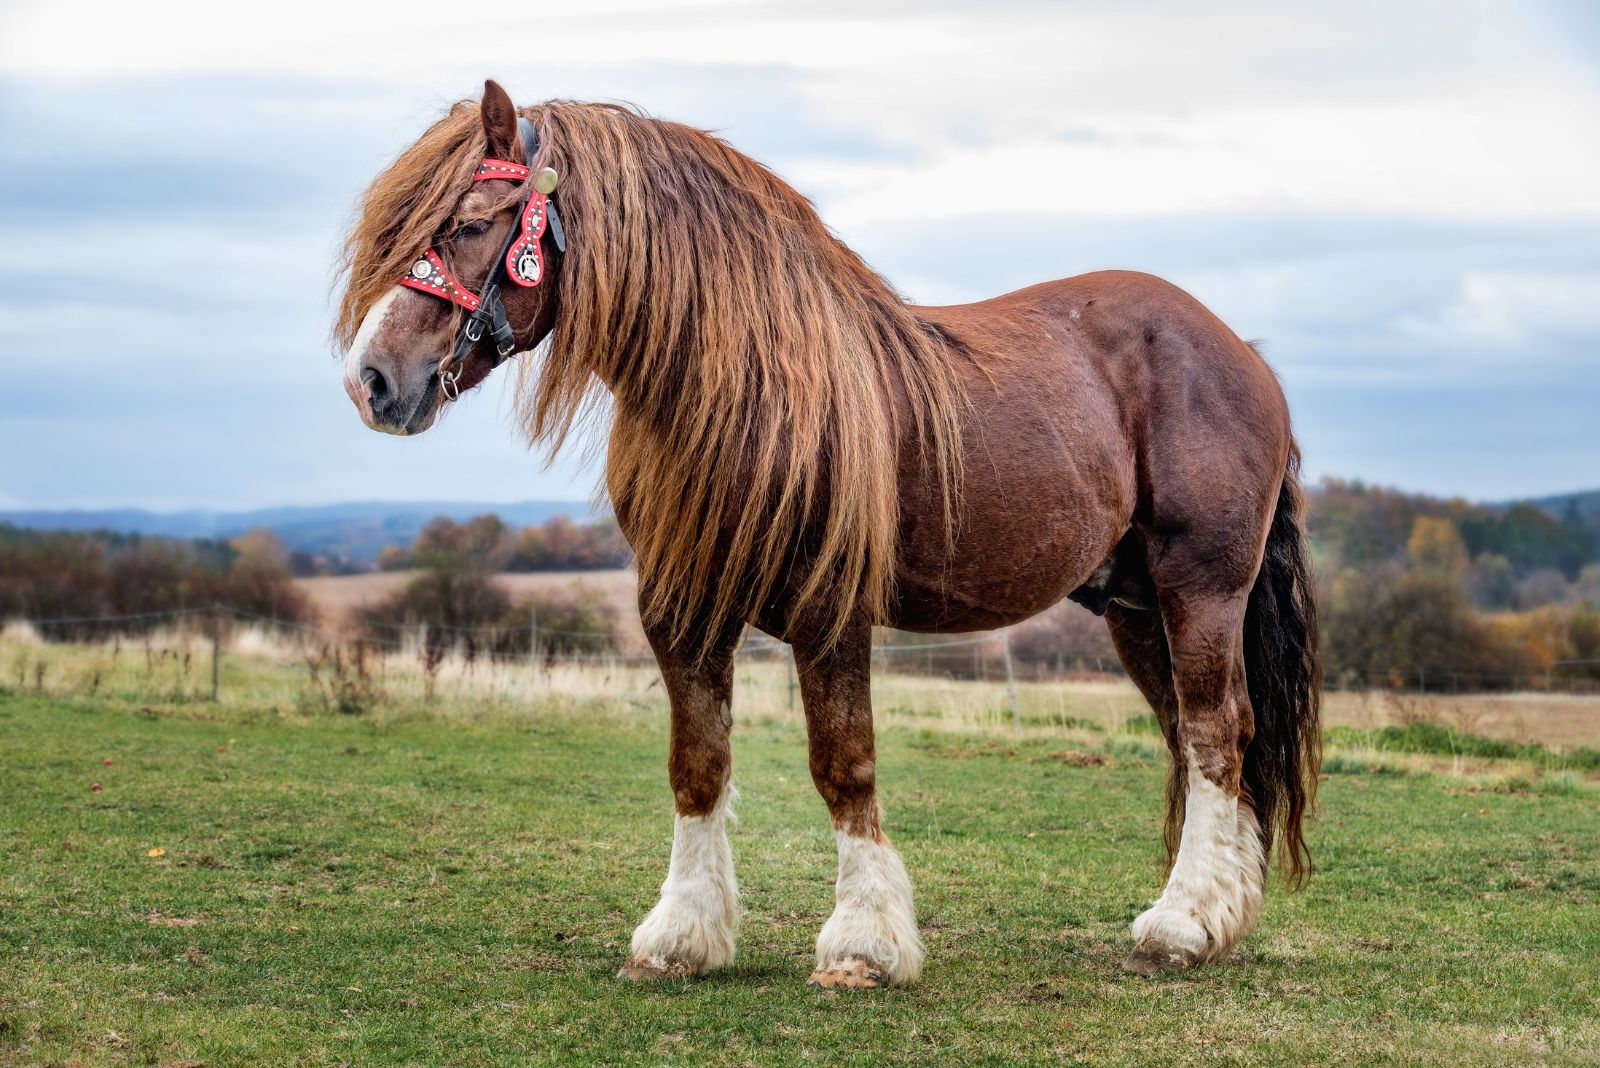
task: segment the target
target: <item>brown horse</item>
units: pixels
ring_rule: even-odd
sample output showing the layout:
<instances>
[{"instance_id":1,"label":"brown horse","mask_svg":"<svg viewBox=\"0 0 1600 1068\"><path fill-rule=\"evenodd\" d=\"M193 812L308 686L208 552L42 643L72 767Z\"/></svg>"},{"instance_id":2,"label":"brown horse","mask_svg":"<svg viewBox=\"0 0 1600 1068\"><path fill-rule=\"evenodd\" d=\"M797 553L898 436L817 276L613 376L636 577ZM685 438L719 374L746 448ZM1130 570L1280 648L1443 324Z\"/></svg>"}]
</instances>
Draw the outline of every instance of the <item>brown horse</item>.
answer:
<instances>
[{"instance_id":1,"label":"brown horse","mask_svg":"<svg viewBox=\"0 0 1600 1068\"><path fill-rule=\"evenodd\" d=\"M1068 595L1105 616L1125 668L1157 713L1173 756L1166 835L1171 869L1164 892L1134 923L1129 969L1146 973L1222 959L1257 919L1271 847L1297 880L1309 867L1302 832L1317 777L1320 679L1311 584L1299 518L1297 458L1284 397L1262 357L1190 296L1155 277L1115 271L1044 283L976 305L911 308L825 228L809 203L774 174L709 134L615 106L555 101L521 110L491 81L481 101L459 103L369 187L345 249L348 279L334 336L348 350L345 384L368 426L400 435L424 431L451 399L484 379L500 358L485 328L504 327L501 351L546 350L519 362L518 389L526 434L553 449L610 394L606 481L618 519L638 558L642 617L670 696L675 838L661 899L635 932L624 978L688 977L725 965L733 958L738 894L724 824L730 793L731 665L746 623L793 645L800 675L814 779L837 830L837 907L819 935L813 984L862 988L914 980L923 961L906 871L880 826L869 681L872 625L954 633L1015 624Z\"/></svg>"}]
</instances>

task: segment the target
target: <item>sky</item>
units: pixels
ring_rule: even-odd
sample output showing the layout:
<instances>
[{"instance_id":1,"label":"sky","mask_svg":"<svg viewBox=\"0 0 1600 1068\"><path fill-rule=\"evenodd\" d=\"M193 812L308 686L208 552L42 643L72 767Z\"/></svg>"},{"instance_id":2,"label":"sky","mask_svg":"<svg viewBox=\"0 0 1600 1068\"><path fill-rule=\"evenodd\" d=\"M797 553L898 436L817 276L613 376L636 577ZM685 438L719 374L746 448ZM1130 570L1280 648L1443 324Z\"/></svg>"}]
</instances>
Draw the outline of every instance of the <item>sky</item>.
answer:
<instances>
[{"instance_id":1,"label":"sky","mask_svg":"<svg viewBox=\"0 0 1600 1068\"><path fill-rule=\"evenodd\" d=\"M10 262L0 294L0 508L235 508L364 499L586 499L600 470L573 449L548 469L513 431L503 373L416 439L366 431L344 393L329 336L336 250L360 189L454 100L476 96L491 75L523 103L554 97L632 101L652 114L714 130L794 183L842 237L914 303L954 304L1085 271L1121 267L1160 274L1191 292L1246 338L1258 339L1285 383L1308 471L1484 500L1600 487L1600 5L1588 0L1267 2L763 2L626 0L458 7L433 3L48 3L0 3L0 234Z\"/></svg>"}]
</instances>

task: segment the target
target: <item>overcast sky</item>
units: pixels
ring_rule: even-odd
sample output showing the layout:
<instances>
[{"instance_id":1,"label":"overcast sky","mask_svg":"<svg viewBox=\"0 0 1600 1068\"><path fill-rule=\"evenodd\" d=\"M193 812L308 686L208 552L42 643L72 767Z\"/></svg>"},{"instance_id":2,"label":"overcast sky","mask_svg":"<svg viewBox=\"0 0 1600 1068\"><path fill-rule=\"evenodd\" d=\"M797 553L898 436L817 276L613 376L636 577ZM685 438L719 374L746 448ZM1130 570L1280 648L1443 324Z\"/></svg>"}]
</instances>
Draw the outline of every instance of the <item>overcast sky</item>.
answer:
<instances>
[{"instance_id":1,"label":"overcast sky","mask_svg":"<svg viewBox=\"0 0 1600 1068\"><path fill-rule=\"evenodd\" d=\"M1243 336L1262 340L1288 391L1309 470L1442 493L1494 499L1600 486L1600 5L1593 2L1113 2L597 2L579 4L91 3L0 4L0 232L9 263L0 292L0 507L231 507L373 498L586 498L597 475L572 458L546 471L514 436L500 383L491 382L428 434L405 441L365 431L344 394L327 338L333 254L359 189L446 106L496 76L520 102L556 96L633 101L654 114L714 129L794 182L838 233L915 302L952 304L1102 267L1151 270L1190 290Z\"/></svg>"}]
</instances>

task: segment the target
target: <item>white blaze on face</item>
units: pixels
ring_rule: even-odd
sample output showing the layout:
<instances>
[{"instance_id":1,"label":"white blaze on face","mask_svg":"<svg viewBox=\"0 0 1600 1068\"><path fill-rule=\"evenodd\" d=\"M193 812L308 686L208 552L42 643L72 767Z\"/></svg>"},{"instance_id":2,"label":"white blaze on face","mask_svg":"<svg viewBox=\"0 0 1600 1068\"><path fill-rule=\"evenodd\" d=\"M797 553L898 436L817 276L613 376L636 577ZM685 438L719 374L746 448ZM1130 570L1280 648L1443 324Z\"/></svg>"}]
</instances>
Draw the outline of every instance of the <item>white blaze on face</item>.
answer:
<instances>
[{"instance_id":1,"label":"white blaze on face","mask_svg":"<svg viewBox=\"0 0 1600 1068\"><path fill-rule=\"evenodd\" d=\"M366 390L361 378L363 366L368 353L395 301L404 291L404 287L395 286L383 295L373 306L362 320L356 336L347 353L344 366L344 384L347 391L360 410L364 420L370 423L371 413Z\"/></svg>"},{"instance_id":2,"label":"white blaze on face","mask_svg":"<svg viewBox=\"0 0 1600 1068\"><path fill-rule=\"evenodd\" d=\"M1179 851L1163 893L1156 903L1134 922L1132 931L1137 943L1151 942L1192 955L1196 963L1221 959L1254 924L1262 904L1265 861L1256 815L1249 807L1204 776L1191 746L1188 750L1187 797Z\"/></svg>"}]
</instances>

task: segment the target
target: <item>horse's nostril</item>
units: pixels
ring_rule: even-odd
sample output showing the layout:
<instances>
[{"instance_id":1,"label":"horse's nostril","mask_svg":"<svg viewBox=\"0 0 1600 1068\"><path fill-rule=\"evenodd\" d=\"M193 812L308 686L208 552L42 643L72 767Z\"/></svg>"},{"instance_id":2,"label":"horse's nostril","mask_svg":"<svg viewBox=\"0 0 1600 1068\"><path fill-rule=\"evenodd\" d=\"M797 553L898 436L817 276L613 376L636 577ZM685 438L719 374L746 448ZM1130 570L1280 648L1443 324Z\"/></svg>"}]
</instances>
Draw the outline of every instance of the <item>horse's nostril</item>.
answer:
<instances>
[{"instance_id":1,"label":"horse's nostril","mask_svg":"<svg viewBox=\"0 0 1600 1068\"><path fill-rule=\"evenodd\" d=\"M361 377L363 383L367 388L370 399L374 402L380 401L388 394L388 384L383 374L374 367L369 366L363 369Z\"/></svg>"}]
</instances>

